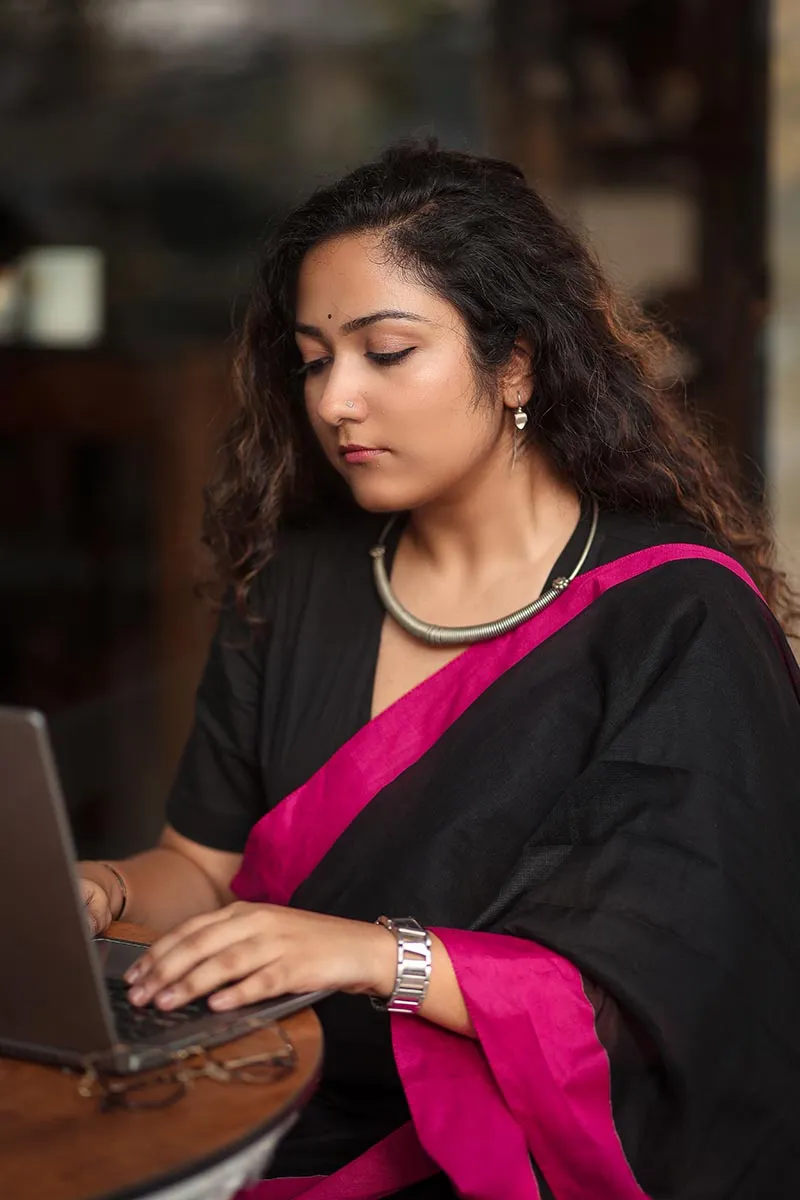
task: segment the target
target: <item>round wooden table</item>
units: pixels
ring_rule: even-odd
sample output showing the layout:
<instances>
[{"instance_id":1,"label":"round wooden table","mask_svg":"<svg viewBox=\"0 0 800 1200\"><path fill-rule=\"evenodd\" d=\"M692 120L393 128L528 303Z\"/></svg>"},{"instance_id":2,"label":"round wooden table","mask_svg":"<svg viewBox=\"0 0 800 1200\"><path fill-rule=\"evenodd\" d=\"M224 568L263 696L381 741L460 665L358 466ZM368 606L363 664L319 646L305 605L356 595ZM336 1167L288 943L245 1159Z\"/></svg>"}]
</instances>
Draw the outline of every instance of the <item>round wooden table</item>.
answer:
<instances>
[{"instance_id":1,"label":"round wooden table","mask_svg":"<svg viewBox=\"0 0 800 1200\"><path fill-rule=\"evenodd\" d=\"M57 1068L0 1057L0 1197L9 1200L116 1200L146 1197L150 1200L227 1200L245 1183L259 1177L273 1155L276 1146L316 1086L322 1059L322 1028L310 1008L279 1022L297 1053L297 1068L281 1081L265 1084L219 1083L203 1077L192 1084L184 1098L163 1110L101 1112L98 1098L82 1099L77 1090L78 1077ZM276 1048L275 1033L266 1028L214 1050L215 1057L230 1058ZM135 926L122 922L110 928L109 936L149 942L153 936Z\"/></svg>"}]
</instances>

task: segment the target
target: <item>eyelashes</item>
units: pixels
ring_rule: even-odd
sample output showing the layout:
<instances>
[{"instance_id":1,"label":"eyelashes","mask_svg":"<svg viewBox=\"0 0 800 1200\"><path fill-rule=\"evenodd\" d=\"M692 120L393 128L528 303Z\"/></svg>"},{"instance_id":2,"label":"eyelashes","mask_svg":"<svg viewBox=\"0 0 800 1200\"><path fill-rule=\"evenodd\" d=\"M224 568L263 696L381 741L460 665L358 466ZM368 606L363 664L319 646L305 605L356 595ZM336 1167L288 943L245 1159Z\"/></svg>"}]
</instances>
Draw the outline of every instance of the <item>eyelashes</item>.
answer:
<instances>
[{"instance_id":1,"label":"eyelashes","mask_svg":"<svg viewBox=\"0 0 800 1200\"><path fill-rule=\"evenodd\" d=\"M387 367L397 364L405 359L414 351L415 347L409 347L399 351L382 353L378 352L366 352L365 357L377 367ZM296 373L301 376L312 376L321 373L332 360L327 356L301 364Z\"/></svg>"},{"instance_id":2,"label":"eyelashes","mask_svg":"<svg viewBox=\"0 0 800 1200\"><path fill-rule=\"evenodd\" d=\"M299 377L316 375L323 370L329 359L323 358L321 359L313 360L304 363L297 368L296 373Z\"/></svg>"},{"instance_id":3,"label":"eyelashes","mask_svg":"<svg viewBox=\"0 0 800 1200\"><path fill-rule=\"evenodd\" d=\"M416 347L409 347L400 351L387 353L367 352L366 357L379 366L389 366L397 363L407 358L413 351Z\"/></svg>"}]
</instances>

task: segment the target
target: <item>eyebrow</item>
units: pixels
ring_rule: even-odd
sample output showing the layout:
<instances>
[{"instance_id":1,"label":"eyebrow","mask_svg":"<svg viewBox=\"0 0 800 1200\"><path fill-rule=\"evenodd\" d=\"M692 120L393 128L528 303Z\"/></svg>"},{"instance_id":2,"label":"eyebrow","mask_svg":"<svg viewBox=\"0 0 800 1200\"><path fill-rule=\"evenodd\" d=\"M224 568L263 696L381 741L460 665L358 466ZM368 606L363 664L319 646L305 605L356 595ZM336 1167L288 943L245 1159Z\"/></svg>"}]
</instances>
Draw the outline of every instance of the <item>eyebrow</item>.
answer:
<instances>
[{"instance_id":1,"label":"eyebrow","mask_svg":"<svg viewBox=\"0 0 800 1200\"><path fill-rule=\"evenodd\" d=\"M417 321L430 324L428 320L420 315L405 311L388 309L374 312L351 320L340 326L339 332L345 336L385 320L400 320ZM325 340L325 336L319 327L297 322L294 331L313 337Z\"/></svg>"}]
</instances>

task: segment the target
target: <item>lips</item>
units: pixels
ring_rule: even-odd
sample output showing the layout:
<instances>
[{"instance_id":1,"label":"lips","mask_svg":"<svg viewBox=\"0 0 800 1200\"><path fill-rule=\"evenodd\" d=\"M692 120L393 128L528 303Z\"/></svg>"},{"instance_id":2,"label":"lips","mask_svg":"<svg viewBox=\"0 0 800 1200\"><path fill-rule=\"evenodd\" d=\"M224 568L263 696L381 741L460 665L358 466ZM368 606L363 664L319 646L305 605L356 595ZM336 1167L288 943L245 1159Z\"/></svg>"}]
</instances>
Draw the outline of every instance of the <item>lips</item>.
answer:
<instances>
[{"instance_id":1,"label":"lips","mask_svg":"<svg viewBox=\"0 0 800 1200\"><path fill-rule=\"evenodd\" d=\"M347 444L339 447L339 453L345 460L349 464L365 462L378 457L386 452L383 449L355 444Z\"/></svg>"}]
</instances>

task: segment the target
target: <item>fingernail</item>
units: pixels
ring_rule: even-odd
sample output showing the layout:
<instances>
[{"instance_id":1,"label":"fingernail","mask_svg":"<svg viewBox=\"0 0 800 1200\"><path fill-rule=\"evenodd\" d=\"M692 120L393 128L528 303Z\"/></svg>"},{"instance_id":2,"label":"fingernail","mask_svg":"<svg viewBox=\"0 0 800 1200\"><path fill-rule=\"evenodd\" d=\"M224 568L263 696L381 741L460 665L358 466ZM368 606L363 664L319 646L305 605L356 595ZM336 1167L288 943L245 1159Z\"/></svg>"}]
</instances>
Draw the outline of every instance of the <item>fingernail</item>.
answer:
<instances>
[{"instance_id":1,"label":"fingernail","mask_svg":"<svg viewBox=\"0 0 800 1200\"><path fill-rule=\"evenodd\" d=\"M135 964L125 972L124 977L127 982L132 984L138 979L142 972L142 968L139 964Z\"/></svg>"},{"instance_id":2,"label":"fingernail","mask_svg":"<svg viewBox=\"0 0 800 1200\"><path fill-rule=\"evenodd\" d=\"M234 998L231 996L223 993L219 993L209 997L208 1002L209 1006L214 1009L225 1009L232 1006Z\"/></svg>"},{"instance_id":3,"label":"fingernail","mask_svg":"<svg viewBox=\"0 0 800 1200\"><path fill-rule=\"evenodd\" d=\"M145 989L141 987L130 989L128 997L132 1004L139 1004L143 1002L146 994Z\"/></svg>"},{"instance_id":4,"label":"fingernail","mask_svg":"<svg viewBox=\"0 0 800 1200\"><path fill-rule=\"evenodd\" d=\"M157 996L155 1000L156 1005L161 1008L168 1008L173 1006L176 1001L176 992L172 989L166 989Z\"/></svg>"}]
</instances>

